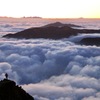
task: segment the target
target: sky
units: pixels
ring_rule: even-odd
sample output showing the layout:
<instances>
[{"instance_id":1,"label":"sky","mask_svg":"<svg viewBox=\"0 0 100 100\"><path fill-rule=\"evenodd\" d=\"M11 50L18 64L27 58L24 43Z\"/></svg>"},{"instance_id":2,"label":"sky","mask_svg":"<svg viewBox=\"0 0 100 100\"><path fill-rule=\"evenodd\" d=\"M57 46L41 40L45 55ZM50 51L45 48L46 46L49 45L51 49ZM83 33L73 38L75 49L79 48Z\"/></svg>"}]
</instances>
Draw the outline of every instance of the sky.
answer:
<instances>
[{"instance_id":1,"label":"sky","mask_svg":"<svg viewBox=\"0 0 100 100\"><path fill-rule=\"evenodd\" d=\"M31 16L29 17L33 16L37 16L45 18L78 18L82 17L87 18L100 18L100 0L0 0L0 16L17 17L21 17L25 16L26 17Z\"/></svg>"}]
</instances>

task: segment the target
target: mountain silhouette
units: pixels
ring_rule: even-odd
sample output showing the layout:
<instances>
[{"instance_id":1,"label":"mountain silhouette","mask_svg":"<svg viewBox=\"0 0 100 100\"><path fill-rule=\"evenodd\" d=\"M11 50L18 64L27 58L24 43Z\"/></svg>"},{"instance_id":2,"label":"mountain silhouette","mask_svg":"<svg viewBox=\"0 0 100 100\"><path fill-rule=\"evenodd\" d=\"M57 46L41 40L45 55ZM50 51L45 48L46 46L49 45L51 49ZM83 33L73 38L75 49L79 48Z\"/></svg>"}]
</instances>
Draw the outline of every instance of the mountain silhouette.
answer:
<instances>
[{"instance_id":1,"label":"mountain silhouette","mask_svg":"<svg viewBox=\"0 0 100 100\"><path fill-rule=\"evenodd\" d=\"M56 39L69 38L67 37L78 35L78 33L82 34L83 33L87 34L96 33L100 33L100 30L88 29L76 29L72 27L82 27L80 26L79 26L71 24L65 24L58 22L54 23L52 23L41 27L37 27L26 29L22 31L18 32L14 34L7 34L2 37L9 38L16 38L20 39L23 38L28 39L39 38L52 39Z\"/></svg>"},{"instance_id":2,"label":"mountain silhouette","mask_svg":"<svg viewBox=\"0 0 100 100\"><path fill-rule=\"evenodd\" d=\"M1 80L0 83L0 100L33 100L35 99L31 96L20 87L21 86L15 85L17 84L13 81L8 79L3 79L5 80Z\"/></svg>"}]
</instances>

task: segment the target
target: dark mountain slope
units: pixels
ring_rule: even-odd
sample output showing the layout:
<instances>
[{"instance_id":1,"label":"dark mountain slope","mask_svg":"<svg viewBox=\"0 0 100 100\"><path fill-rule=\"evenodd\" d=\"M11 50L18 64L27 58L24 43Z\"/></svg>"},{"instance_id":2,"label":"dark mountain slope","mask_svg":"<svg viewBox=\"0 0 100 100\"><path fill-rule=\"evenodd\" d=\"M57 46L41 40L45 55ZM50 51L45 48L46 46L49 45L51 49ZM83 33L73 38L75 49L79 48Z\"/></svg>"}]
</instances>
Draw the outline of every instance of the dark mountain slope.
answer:
<instances>
[{"instance_id":1,"label":"dark mountain slope","mask_svg":"<svg viewBox=\"0 0 100 100\"><path fill-rule=\"evenodd\" d=\"M34 98L27 93L20 87L18 85L17 86L15 82L7 79L3 79L5 80L0 81L0 100L34 100Z\"/></svg>"},{"instance_id":2,"label":"dark mountain slope","mask_svg":"<svg viewBox=\"0 0 100 100\"><path fill-rule=\"evenodd\" d=\"M59 39L66 38L70 36L77 35L79 33L88 33L86 34L93 33L100 33L100 30L85 29L75 29L71 27L76 25L63 24L59 22L57 22L55 23L49 24L45 26L42 27L30 28L20 32L18 32L14 34L8 34L3 36L3 37L10 38L23 38L27 39L34 38L38 38L53 39Z\"/></svg>"},{"instance_id":3,"label":"dark mountain slope","mask_svg":"<svg viewBox=\"0 0 100 100\"><path fill-rule=\"evenodd\" d=\"M86 38L83 38L80 42L81 44L88 45L95 45L100 46L100 37L90 37Z\"/></svg>"}]
</instances>

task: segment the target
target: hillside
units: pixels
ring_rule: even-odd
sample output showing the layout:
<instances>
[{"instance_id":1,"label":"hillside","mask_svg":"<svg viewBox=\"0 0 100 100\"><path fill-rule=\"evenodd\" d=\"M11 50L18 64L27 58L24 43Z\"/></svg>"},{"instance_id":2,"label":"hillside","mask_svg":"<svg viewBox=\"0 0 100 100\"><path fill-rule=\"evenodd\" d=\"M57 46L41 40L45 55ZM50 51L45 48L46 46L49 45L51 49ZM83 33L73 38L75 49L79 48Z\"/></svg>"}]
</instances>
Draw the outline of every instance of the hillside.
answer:
<instances>
[{"instance_id":1,"label":"hillside","mask_svg":"<svg viewBox=\"0 0 100 100\"><path fill-rule=\"evenodd\" d=\"M23 31L18 32L14 34L8 34L3 36L3 37L8 38L16 38L21 39L19 38L32 39L38 38L53 39L57 39L68 38L68 37L77 35L78 33L82 34L84 33L88 34L93 33L100 33L100 30L88 29L75 29L75 27L82 27L80 26L79 26L71 24L65 24L58 22L54 23L53 23L40 27L35 27L23 30Z\"/></svg>"},{"instance_id":2,"label":"hillside","mask_svg":"<svg viewBox=\"0 0 100 100\"><path fill-rule=\"evenodd\" d=\"M20 86L16 85L17 84L13 81L6 79L2 80L0 82L0 100L34 100L34 98L24 91Z\"/></svg>"}]
</instances>

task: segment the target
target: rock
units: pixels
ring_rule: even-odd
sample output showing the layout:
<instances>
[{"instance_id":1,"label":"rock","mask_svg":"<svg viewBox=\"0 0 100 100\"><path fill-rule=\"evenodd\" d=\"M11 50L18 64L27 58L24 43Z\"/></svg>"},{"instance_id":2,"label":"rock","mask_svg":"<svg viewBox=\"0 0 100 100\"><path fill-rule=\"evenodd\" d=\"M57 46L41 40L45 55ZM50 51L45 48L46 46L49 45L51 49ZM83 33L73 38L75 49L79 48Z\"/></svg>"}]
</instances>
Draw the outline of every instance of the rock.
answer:
<instances>
[{"instance_id":1,"label":"rock","mask_svg":"<svg viewBox=\"0 0 100 100\"><path fill-rule=\"evenodd\" d=\"M17 84L13 81L6 79L2 80L0 82L0 100L34 100L34 98L24 91L20 86L16 85Z\"/></svg>"},{"instance_id":2,"label":"rock","mask_svg":"<svg viewBox=\"0 0 100 100\"><path fill-rule=\"evenodd\" d=\"M34 38L38 38L53 39L57 39L68 38L68 37L77 35L79 33L88 33L86 34L93 33L100 33L100 30L93 30L89 29L91 30L87 29L75 29L71 27L74 25L65 24L59 23L61 22L57 22L55 23L49 24L45 26L41 27L30 28L22 31L20 32L18 32L14 34L8 34L3 36L3 37L10 38L18 38L18 39L22 38L29 39Z\"/></svg>"}]
</instances>

